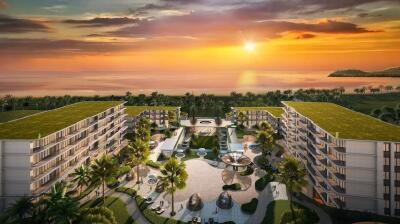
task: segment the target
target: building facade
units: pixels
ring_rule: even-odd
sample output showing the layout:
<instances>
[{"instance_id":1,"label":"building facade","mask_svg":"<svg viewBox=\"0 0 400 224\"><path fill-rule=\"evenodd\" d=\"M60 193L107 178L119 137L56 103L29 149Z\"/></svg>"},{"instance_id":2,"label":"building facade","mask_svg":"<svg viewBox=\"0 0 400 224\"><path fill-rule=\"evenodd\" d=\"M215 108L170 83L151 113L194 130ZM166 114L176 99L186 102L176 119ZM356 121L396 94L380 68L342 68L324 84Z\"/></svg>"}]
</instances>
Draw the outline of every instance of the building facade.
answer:
<instances>
[{"instance_id":1,"label":"building facade","mask_svg":"<svg viewBox=\"0 0 400 224\"><path fill-rule=\"evenodd\" d=\"M281 114L283 113L283 109L280 107L232 107L229 116L226 118L234 123L238 123L238 116L240 112L244 113L245 117L246 115L246 120L243 125L248 128L251 128L263 121L266 121L271 124L272 128L277 132L280 132L281 120Z\"/></svg>"},{"instance_id":2,"label":"building facade","mask_svg":"<svg viewBox=\"0 0 400 224\"><path fill-rule=\"evenodd\" d=\"M169 128L170 124L168 113L171 112L175 113L175 120L179 122L180 116L180 107L169 107L147 106L127 106L127 119L128 133L133 133L137 123L142 118L146 118L150 120L150 123L154 123L160 128Z\"/></svg>"},{"instance_id":3,"label":"building facade","mask_svg":"<svg viewBox=\"0 0 400 224\"><path fill-rule=\"evenodd\" d=\"M9 203L22 196L30 196L37 197L48 191L55 183L64 180L68 180L68 175L78 167L89 162L104 153L116 153L128 143L123 139L127 131L125 110L123 102L82 102L14 121L0 126L4 135L0 134L0 210L4 209ZM26 128L35 131L28 134L23 132L17 135L7 134L6 129L11 132L13 127L17 126L27 124ZM46 123L38 125L48 118L49 126L52 122L67 126L57 127L48 128ZM83 112L88 112L89 116L83 118L73 122L74 116L81 117ZM28 125L38 123L34 126Z\"/></svg>"},{"instance_id":4,"label":"building facade","mask_svg":"<svg viewBox=\"0 0 400 224\"><path fill-rule=\"evenodd\" d=\"M307 170L309 183L308 188L303 190L307 195L315 200L332 207L371 212L384 215L400 216L400 128L338 106L320 103L318 105L311 103L285 102L282 130L286 146L291 154L302 162ZM328 112L330 107L337 111ZM382 133L387 130L387 134Z\"/></svg>"}]
</instances>

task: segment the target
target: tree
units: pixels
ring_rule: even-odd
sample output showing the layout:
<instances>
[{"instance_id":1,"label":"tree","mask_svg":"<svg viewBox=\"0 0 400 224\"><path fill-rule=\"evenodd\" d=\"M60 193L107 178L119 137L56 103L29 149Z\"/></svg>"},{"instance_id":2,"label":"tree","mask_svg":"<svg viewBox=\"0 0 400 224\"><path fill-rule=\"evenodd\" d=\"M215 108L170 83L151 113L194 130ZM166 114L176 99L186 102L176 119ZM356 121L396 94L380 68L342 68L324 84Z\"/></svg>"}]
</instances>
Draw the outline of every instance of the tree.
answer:
<instances>
[{"instance_id":1,"label":"tree","mask_svg":"<svg viewBox=\"0 0 400 224\"><path fill-rule=\"evenodd\" d=\"M264 131L268 133L268 134L272 134L273 133L273 129L271 125L269 125L271 124L265 121L263 121L258 124L258 128L260 131Z\"/></svg>"},{"instance_id":2,"label":"tree","mask_svg":"<svg viewBox=\"0 0 400 224\"><path fill-rule=\"evenodd\" d=\"M116 165L115 164L112 160L110 156L104 154L98 159L94 160L92 164L91 165L91 178L94 184L100 185L101 183L102 187L102 195L103 205L105 201L105 188L106 180L116 175L117 169Z\"/></svg>"},{"instance_id":3,"label":"tree","mask_svg":"<svg viewBox=\"0 0 400 224\"><path fill-rule=\"evenodd\" d=\"M74 178L73 179L72 181L79 187L79 195L80 193L81 195L83 186L88 186L90 181L90 171L88 166L82 165L74 170L74 172L70 175Z\"/></svg>"},{"instance_id":4,"label":"tree","mask_svg":"<svg viewBox=\"0 0 400 224\"><path fill-rule=\"evenodd\" d=\"M385 89L388 93L389 92L393 90L393 86L389 85L387 85L386 87L385 85Z\"/></svg>"},{"instance_id":5,"label":"tree","mask_svg":"<svg viewBox=\"0 0 400 224\"><path fill-rule=\"evenodd\" d=\"M56 183L51 189L49 193L46 194L43 200L43 204L44 204L47 210L47 218L50 223L65 224L70 224L79 217L79 202L75 199L67 195L68 185L65 181L61 181Z\"/></svg>"},{"instance_id":6,"label":"tree","mask_svg":"<svg viewBox=\"0 0 400 224\"><path fill-rule=\"evenodd\" d=\"M194 125L196 122L196 117L195 119L196 109L197 111L196 106L197 105L193 104L190 106L190 111L189 111L191 118L191 123Z\"/></svg>"},{"instance_id":7,"label":"tree","mask_svg":"<svg viewBox=\"0 0 400 224\"><path fill-rule=\"evenodd\" d=\"M83 209L81 213L81 224L94 224L92 223L101 224L117 224L116 218L115 217L113 211L106 207L102 206L103 207L99 207L87 208Z\"/></svg>"},{"instance_id":8,"label":"tree","mask_svg":"<svg viewBox=\"0 0 400 224\"><path fill-rule=\"evenodd\" d=\"M9 224L17 224L30 223L30 219L32 215L34 206L32 202L32 199L28 197L22 197L16 201L5 211L4 216L5 214L4 220L0 220L2 222Z\"/></svg>"},{"instance_id":9,"label":"tree","mask_svg":"<svg viewBox=\"0 0 400 224\"><path fill-rule=\"evenodd\" d=\"M293 221L294 220L296 220L293 206L292 193L301 191L301 189L307 185L307 181L305 180L306 172L304 168L300 163L300 162L293 157L286 157L279 163L278 167L278 171L279 171L276 175L278 181L286 185L286 188L288 192L288 198L290 203L290 207L292 214Z\"/></svg>"},{"instance_id":10,"label":"tree","mask_svg":"<svg viewBox=\"0 0 400 224\"><path fill-rule=\"evenodd\" d=\"M186 181L188 177L185 164L172 157L162 166L160 173L161 171L161 175L159 176L160 184L165 188L167 193L171 194L172 200L172 205L171 216L175 216L174 205L174 193L179 189L183 189L186 185Z\"/></svg>"},{"instance_id":11,"label":"tree","mask_svg":"<svg viewBox=\"0 0 400 224\"><path fill-rule=\"evenodd\" d=\"M174 125L175 123L176 121L177 123L176 118L176 113L173 111L172 110L168 110L168 121L171 126L171 124Z\"/></svg>"},{"instance_id":12,"label":"tree","mask_svg":"<svg viewBox=\"0 0 400 224\"><path fill-rule=\"evenodd\" d=\"M262 152L264 155L271 152L273 148L273 144L274 140L272 133L269 133L265 131L259 131L257 135L257 141L261 146Z\"/></svg>"},{"instance_id":13,"label":"tree","mask_svg":"<svg viewBox=\"0 0 400 224\"><path fill-rule=\"evenodd\" d=\"M149 119L145 118L140 118L140 119L136 127L136 136L143 141L148 142L149 142L151 138L150 133L150 127L151 125Z\"/></svg>"},{"instance_id":14,"label":"tree","mask_svg":"<svg viewBox=\"0 0 400 224\"><path fill-rule=\"evenodd\" d=\"M246 116L243 111L240 111L238 114L237 119L238 124L239 122L239 126L243 127L245 122L248 120L247 114Z\"/></svg>"},{"instance_id":15,"label":"tree","mask_svg":"<svg viewBox=\"0 0 400 224\"><path fill-rule=\"evenodd\" d=\"M137 173L137 184L141 183L140 182L139 176L140 169L140 165L144 163L148 158L150 154L148 142L145 142L138 138L135 139L135 140L128 145L128 151L130 156L129 161L130 159L129 165L130 163L131 167L135 167L136 165Z\"/></svg>"}]
</instances>

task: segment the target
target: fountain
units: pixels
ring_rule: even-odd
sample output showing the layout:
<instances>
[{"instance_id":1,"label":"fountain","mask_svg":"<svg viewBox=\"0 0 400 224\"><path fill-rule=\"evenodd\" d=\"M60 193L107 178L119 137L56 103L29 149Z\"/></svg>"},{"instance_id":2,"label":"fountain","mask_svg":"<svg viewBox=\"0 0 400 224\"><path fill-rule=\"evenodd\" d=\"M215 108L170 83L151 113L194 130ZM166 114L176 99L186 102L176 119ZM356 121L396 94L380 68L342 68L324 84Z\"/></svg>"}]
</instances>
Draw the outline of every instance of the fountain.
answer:
<instances>
[{"instance_id":1,"label":"fountain","mask_svg":"<svg viewBox=\"0 0 400 224\"><path fill-rule=\"evenodd\" d=\"M207 154L206 149L202 148L199 148L197 152L197 155L200 157L205 157Z\"/></svg>"}]
</instances>

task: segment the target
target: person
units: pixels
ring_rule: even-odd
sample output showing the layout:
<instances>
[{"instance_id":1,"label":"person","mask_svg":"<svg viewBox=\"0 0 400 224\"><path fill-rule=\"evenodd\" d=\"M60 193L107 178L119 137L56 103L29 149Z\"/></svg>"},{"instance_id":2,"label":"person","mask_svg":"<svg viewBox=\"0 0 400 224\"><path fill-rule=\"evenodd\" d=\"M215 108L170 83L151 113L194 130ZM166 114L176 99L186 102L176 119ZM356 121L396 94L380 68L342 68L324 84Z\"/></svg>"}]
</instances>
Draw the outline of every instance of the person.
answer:
<instances>
[{"instance_id":1,"label":"person","mask_svg":"<svg viewBox=\"0 0 400 224\"><path fill-rule=\"evenodd\" d=\"M181 211L183 208L183 204L181 204Z\"/></svg>"}]
</instances>

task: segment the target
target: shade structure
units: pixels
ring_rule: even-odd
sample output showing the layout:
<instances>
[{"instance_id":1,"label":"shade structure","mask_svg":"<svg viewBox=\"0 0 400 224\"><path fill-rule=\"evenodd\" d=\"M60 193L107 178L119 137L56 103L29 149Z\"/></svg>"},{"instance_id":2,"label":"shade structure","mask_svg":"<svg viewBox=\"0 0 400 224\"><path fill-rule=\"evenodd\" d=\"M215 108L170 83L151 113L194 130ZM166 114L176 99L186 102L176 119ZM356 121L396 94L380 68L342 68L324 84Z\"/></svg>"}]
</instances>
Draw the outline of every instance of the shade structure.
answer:
<instances>
[{"instance_id":1,"label":"shade structure","mask_svg":"<svg viewBox=\"0 0 400 224\"><path fill-rule=\"evenodd\" d=\"M198 211L202 209L203 207L203 203L201 198L199 194L198 193L194 193L196 194L191 195L187 203L187 208L191 211Z\"/></svg>"},{"instance_id":2,"label":"shade structure","mask_svg":"<svg viewBox=\"0 0 400 224\"><path fill-rule=\"evenodd\" d=\"M248 157L240 153L235 152L231 152L224 155L223 155L221 159L225 164L237 167L241 167L250 165L251 163L251 159Z\"/></svg>"}]
</instances>

